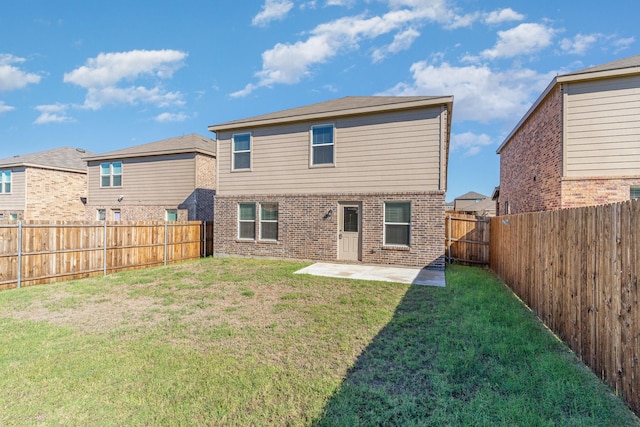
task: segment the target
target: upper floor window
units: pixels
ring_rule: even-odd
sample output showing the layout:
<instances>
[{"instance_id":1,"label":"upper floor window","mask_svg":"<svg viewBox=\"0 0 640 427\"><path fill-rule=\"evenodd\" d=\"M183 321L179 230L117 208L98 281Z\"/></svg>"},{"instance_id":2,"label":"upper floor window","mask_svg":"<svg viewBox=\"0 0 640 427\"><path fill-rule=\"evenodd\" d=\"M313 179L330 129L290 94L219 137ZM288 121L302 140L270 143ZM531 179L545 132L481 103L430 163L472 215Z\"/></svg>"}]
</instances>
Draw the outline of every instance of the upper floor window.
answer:
<instances>
[{"instance_id":1,"label":"upper floor window","mask_svg":"<svg viewBox=\"0 0 640 427\"><path fill-rule=\"evenodd\" d=\"M630 199L640 199L640 186L631 186L630 189Z\"/></svg>"},{"instance_id":2,"label":"upper floor window","mask_svg":"<svg viewBox=\"0 0 640 427\"><path fill-rule=\"evenodd\" d=\"M327 125L313 126L311 129L311 165L334 165L334 125Z\"/></svg>"},{"instance_id":3,"label":"upper floor window","mask_svg":"<svg viewBox=\"0 0 640 427\"><path fill-rule=\"evenodd\" d=\"M234 134L232 141L232 170L242 170L251 169L251 133L244 133L242 134Z\"/></svg>"},{"instance_id":4,"label":"upper floor window","mask_svg":"<svg viewBox=\"0 0 640 427\"><path fill-rule=\"evenodd\" d=\"M109 163L102 163L100 166L100 171L101 187L122 187L122 162L111 162Z\"/></svg>"},{"instance_id":5,"label":"upper floor window","mask_svg":"<svg viewBox=\"0 0 640 427\"><path fill-rule=\"evenodd\" d=\"M1 171L0 172L0 193L11 193L11 183L12 175L11 170L3 170Z\"/></svg>"}]
</instances>

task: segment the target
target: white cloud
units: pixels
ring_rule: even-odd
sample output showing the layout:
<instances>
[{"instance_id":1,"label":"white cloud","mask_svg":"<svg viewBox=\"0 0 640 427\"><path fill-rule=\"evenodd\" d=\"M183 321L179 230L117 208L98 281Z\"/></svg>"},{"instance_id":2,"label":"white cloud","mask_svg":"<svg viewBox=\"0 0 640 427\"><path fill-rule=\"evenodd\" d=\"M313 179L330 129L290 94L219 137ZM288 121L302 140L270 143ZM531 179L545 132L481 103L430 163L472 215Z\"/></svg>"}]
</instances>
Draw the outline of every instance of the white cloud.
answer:
<instances>
[{"instance_id":1,"label":"white cloud","mask_svg":"<svg viewBox=\"0 0 640 427\"><path fill-rule=\"evenodd\" d=\"M262 11L255 16L252 21L252 25L257 26L264 26L273 21L284 19L289 12L293 7L293 2L290 0L266 0Z\"/></svg>"},{"instance_id":2,"label":"white cloud","mask_svg":"<svg viewBox=\"0 0 640 427\"><path fill-rule=\"evenodd\" d=\"M410 69L413 75L413 82L399 84L382 94L385 95L454 95L453 120L457 122L471 121L486 122L498 120L511 120L525 113L535 99L553 78L554 73L540 74L530 69L516 68L499 71L495 71L486 66L478 66L474 65L458 67L445 63L434 65L422 61L413 64Z\"/></svg>"},{"instance_id":3,"label":"white cloud","mask_svg":"<svg viewBox=\"0 0 640 427\"><path fill-rule=\"evenodd\" d=\"M51 104L49 105L41 105L36 107L40 114L33 124L61 123L67 122L71 122L76 121L71 117L66 114L68 106L63 104Z\"/></svg>"},{"instance_id":4,"label":"white cloud","mask_svg":"<svg viewBox=\"0 0 640 427\"><path fill-rule=\"evenodd\" d=\"M581 55L585 54L588 49L598 41L602 36L602 34L594 33L596 34L586 34L588 35L578 34L572 38L574 39L565 38L560 41L560 47L564 53L574 54Z\"/></svg>"},{"instance_id":5,"label":"white cloud","mask_svg":"<svg viewBox=\"0 0 640 427\"><path fill-rule=\"evenodd\" d=\"M415 39L420 36L420 32L412 28L408 29L395 35L392 43L381 48L374 50L372 57L374 62L378 62L386 58L389 54L393 54L410 48Z\"/></svg>"},{"instance_id":6,"label":"white cloud","mask_svg":"<svg viewBox=\"0 0 640 427\"><path fill-rule=\"evenodd\" d=\"M398 48L409 41L412 34L407 28L411 28L415 31L427 22L435 22L447 27L467 25L471 22L470 18L457 15L454 10L449 8L447 0L389 0L390 10L385 14L373 16L360 15L345 17L319 25L311 31L307 39L293 43L279 43L262 54L262 69L256 73L258 83L249 83L241 90L231 93L231 97L244 97L261 87L267 87L277 84L295 84L311 73L311 66L324 63L337 55L357 49L363 40L371 40L388 33L398 32L402 35L395 48Z\"/></svg>"},{"instance_id":7,"label":"white cloud","mask_svg":"<svg viewBox=\"0 0 640 427\"><path fill-rule=\"evenodd\" d=\"M13 64L26 62L24 58L20 58L9 54L0 54L0 91L7 91L25 88L29 84L36 84L40 82L42 76L32 73L24 72Z\"/></svg>"},{"instance_id":8,"label":"white cloud","mask_svg":"<svg viewBox=\"0 0 640 427\"><path fill-rule=\"evenodd\" d=\"M523 23L512 29L498 32L498 40L495 46L491 49L484 50L481 54L482 57L490 59L516 57L514 56L530 54L542 50L550 45L555 34L556 30L542 24L534 23Z\"/></svg>"},{"instance_id":9,"label":"white cloud","mask_svg":"<svg viewBox=\"0 0 640 427\"><path fill-rule=\"evenodd\" d=\"M101 53L95 58L90 58L85 65L74 70L64 75L64 82L72 83L87 89L87 95L85 100L84 107L96 110L105 105L123 103L127 104L148 103L163 107L170 105L182 105L182 95L178 92L168 92L156 83L154 87L137 86L133 85L122 87L117 86L123 82L132 82L138 79L150 77L159 80L171 78L174 72L182 66L187 53L174 50L134 50L129 52Z\"/></svg>"},{"instance_id":10,"label":"white cloud","mask_svg":"<svg viewBox=\"0 0 640 427\"><path fill-rule=\"evenodd\" d=\"M11 111L15 109L16 108L5 104L4 101L0 101L0 114Z\"/></svg>"},{"instance_id":11,"label":"white cloud","mask_svg":"<svg viewBox=\"0 0 640 427\"><path fill-rule=\"evenodd\" d=\"M170 113L166 112L158 115L154 118L154 120L161 123L172 122L180 122L184 121L189 118L189 116L183 113Z\"/></svg>"},{"instance_id":12,"label":"white cloud","mask_svg":"<svg viewBox=\"0 0 640 427\"><path fill-rule=\"evenodd\" d=\"M504 22L513 21L520 21L524 19L524 15L517 12L510 8L505 8L488 13L484 18L484 22L491 25L499 24Z\"/></svg>"},{"instance_id":13,"label":"white cloud","mask_svg":"<svg viewBox=\"0 0 640 427\"><path fill-rule=\"evenodd\" d=\"M617 53L621 51L626 49L634 43L635 43L635 38L633 37L629 37L627 38L622 38L614 41L613 45L616 47L615 53Z\"/></svg>"},{"instance_id":14,"label":"white cloud","mask_svg":"<svg viewBox=\"0 0 640 427\"><path fill-rule=\"evenodd\" d=\"M465 156L472 156L478 154L482 149L484 147L494 144L494 142L487 134L476 134L472 132L465 132L458 134L452 133L451 138L451 152L463 151Z\"/></svg>"}]
</instances>

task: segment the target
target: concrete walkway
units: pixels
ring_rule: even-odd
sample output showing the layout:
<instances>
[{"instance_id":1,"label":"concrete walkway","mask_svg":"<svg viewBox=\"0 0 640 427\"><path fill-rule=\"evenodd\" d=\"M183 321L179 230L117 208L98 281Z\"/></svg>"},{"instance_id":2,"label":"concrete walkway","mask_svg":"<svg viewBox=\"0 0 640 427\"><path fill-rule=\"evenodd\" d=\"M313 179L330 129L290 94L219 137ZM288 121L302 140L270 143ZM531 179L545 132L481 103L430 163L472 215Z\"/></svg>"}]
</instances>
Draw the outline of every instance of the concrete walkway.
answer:
<instances>
[{"instance_id":1,"label":"concrete walkway","mask_svg":"<svg viewBox=\"0 0 640 427\"><path fill-rule=\"evenodd\" d=\"M346 264L330 263L320 262L309 266L295 272L297 274L307 274L321 276L367 280L392 282L409 284L435 286L442 287L446 286L444 271L405 267L397 267L378 265Z\"/></svg>"}]
</instances>

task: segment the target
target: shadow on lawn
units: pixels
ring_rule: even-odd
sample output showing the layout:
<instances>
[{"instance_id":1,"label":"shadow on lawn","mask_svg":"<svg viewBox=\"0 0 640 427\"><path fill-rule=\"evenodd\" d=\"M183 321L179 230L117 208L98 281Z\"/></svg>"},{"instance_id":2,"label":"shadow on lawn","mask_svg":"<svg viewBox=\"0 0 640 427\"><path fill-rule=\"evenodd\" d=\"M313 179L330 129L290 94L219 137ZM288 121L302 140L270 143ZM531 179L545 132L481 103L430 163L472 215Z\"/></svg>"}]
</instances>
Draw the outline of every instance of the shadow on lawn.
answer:
<instances>
[{"instance_id":1,"label":"shadow on lawn","mask_svg":"<svg viewBox=\"0 0 640 427\"><path fill-rule=\"evenodd\" d=\"M435 293L445 292L445 289L421 286L411 286L398 306L391 321L383 328L360 356L348 373L340 388L332 397L326 406L322 417L314 422L313 426L358 425L414 425L427 417L433 412L435 403L432 394L434 377L430 364L438 344L429 340L429 330L434 328L434 319L427 313L434 313L433 307L440 298L434 298Z\"/></svg>"}]
</instances>

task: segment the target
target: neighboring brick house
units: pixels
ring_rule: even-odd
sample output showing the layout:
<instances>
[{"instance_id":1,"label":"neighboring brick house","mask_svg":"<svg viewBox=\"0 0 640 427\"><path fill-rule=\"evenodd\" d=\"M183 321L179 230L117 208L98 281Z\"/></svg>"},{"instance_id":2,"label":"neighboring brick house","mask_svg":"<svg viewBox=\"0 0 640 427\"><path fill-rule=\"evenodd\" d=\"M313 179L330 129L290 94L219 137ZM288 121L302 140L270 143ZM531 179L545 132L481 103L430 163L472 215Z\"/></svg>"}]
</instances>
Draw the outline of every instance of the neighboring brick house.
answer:
<instances>
[{"instance_id":1,"label":"neighboring brick house","mask_svg":"<svg viewBox=\"0 0 640 427\"><path fill-rule=\"evenodd\" d=\"M495 216L496 212L496 203L491 199L493 198L471 191L455 198L451 210L461 213L480 216Z\"/></svg>"},{"instance_id":2,"label":"neighboring brick house","mask_svg":"<svg viewBox=\"0 0 640 427\"><path fill-rule=\"evenodd\" d=\"M7 220L82 220L84 216L84 207L82 200L87 194L87 173L86 162L81 158L91 153L79 148L62 147L35 153L15 156L0 160L0 219Z\"/></svg>"},{"instance_id":3,"label":"neighboring brick house","mask_svg":"<svg viewBox=\"0 0 640 427\"><path fill-rule=\"evenodd\" d=\"M553 80L497 150L500 157L500 185L495 194L500 215L506 214L557 209L619 202L640 196L640 128L638 118L640 102L640 55L639 55L558 76Z\"/></svg>"},{"instance_id":4,"label":"neighboring brick house","mask_svg":"<svg viewBox=\"0 0 640 427\"><path fill-rule=\"evenodd\" d=\"M218 150L218 186L215 201L215 254L236 255L419 266L444 269L445 199L448 155L453 97L418 97L348 97L250 118L210 126L209 130L217 134Z\"/></svg>"},{"instance_id":5,"label":"neighboring brick house","mask_svg":"<svg viewBox=\"0 0 640 427\"><path fill-rule=\"evenodd\" d=\"M197 134L191 134L95 155L88 156L84 158L88 163L88 195L84 212L85 220L152 220L156 221L191 220L213 221L213 201L216 185L216 144L214 140Z\"/></svg>"}]
</instances>

